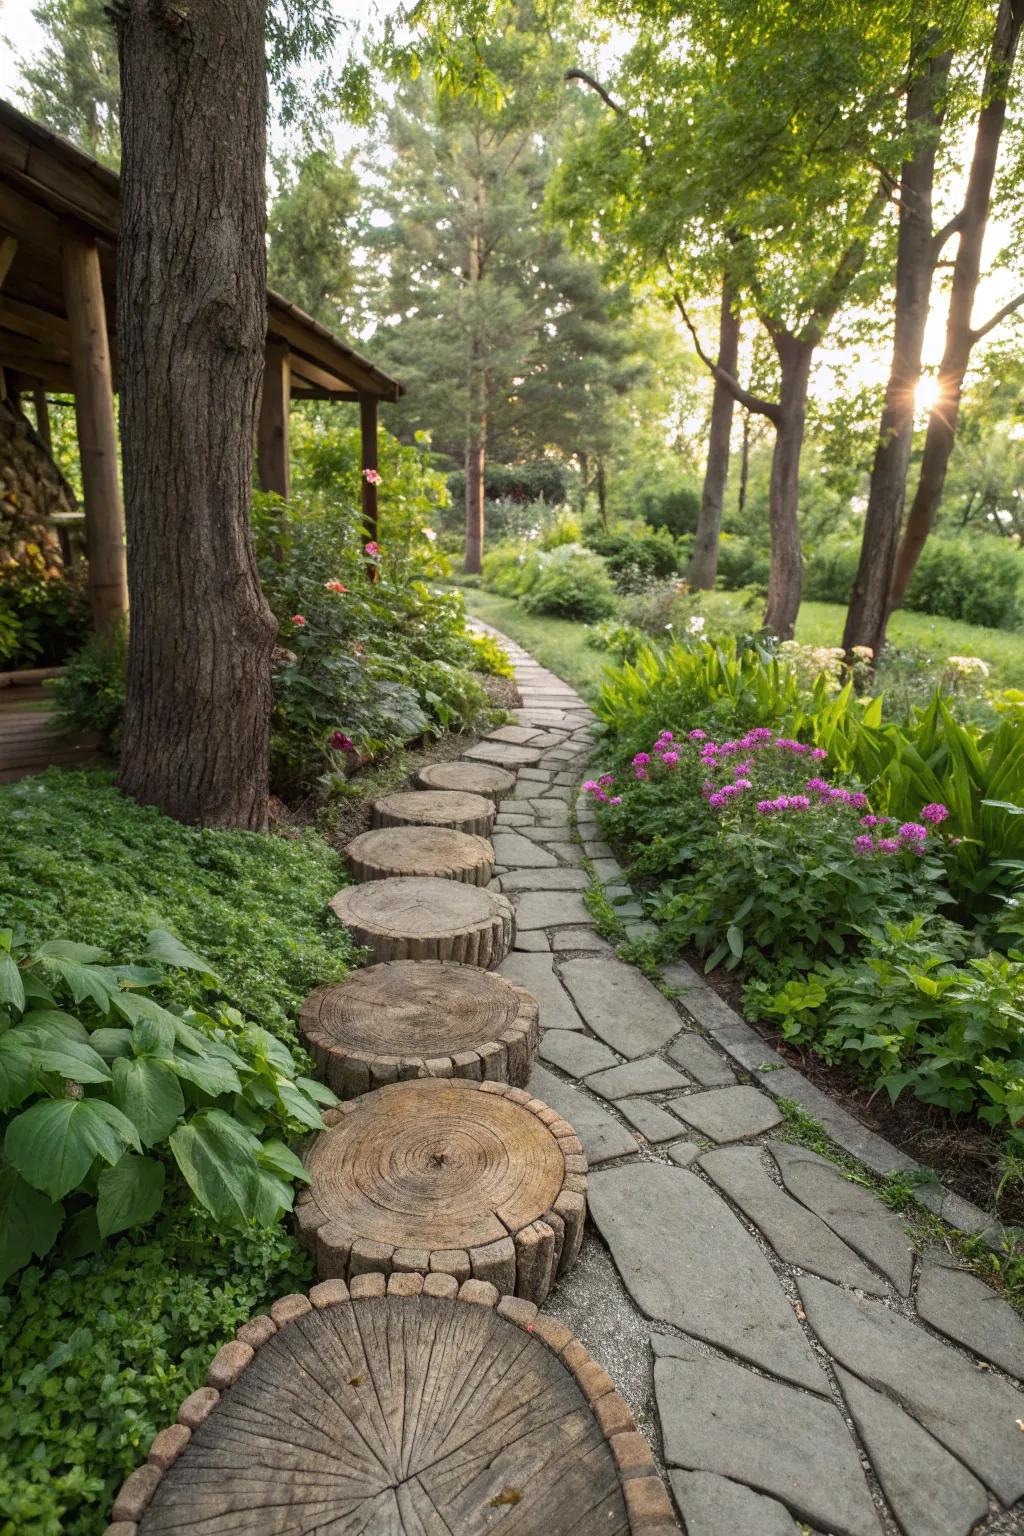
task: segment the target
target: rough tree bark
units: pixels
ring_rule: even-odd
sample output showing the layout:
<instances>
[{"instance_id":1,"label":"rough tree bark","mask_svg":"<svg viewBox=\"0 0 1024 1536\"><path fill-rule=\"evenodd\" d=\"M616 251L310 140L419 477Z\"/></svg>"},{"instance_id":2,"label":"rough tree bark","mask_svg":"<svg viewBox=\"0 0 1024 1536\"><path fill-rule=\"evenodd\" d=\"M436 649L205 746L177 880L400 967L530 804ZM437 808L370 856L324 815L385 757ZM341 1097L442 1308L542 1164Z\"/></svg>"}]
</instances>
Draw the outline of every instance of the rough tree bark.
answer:
<instances>
[{"instance_id":1,"label":"rough tree bark","mask_svg":"<svg viewBox=\"0 0 1024 1536\"><path fill-rule=\"evenodd\" d=\"M466 573L479 574L482 569L487 421L487 391L483 360L475 329L478 324L478 306L475 291L483 280L484 270L483 227L485 191L482 179L477 177L474 195L474 219L469 241L468 275L472 320L474 332L470 345L468 363L468 416L465 461L465 501L466 523L464 569Z\"/></svg>"},{"instance_id":2,"label":"rough tree bark","mask_svg":"<svg viewBox=\"0 0 1024 1536\"><path fill-rule=\"evenodd\" d=\"M780 364L780 382L776 430L769 489L769 518L771 534L771 559L764 625L781 639L792 639L802 594L802 558L798 515L800 462L805 430L807 396L811 364L818 338L806 340L786 332L776 332L772 338Z\"/></svg>"},{"instance_id":3,"label":"rough tree bark","mask_svg":"<svg viewBox=\"0 0 1024 1536\"><path fill-rule=\"evenodd\" d=\"M707 461L693 549L687 572L687 581L692 588L713 589L716 579L720 533L729 467L730 447L735 400L732 390L716 376L709 430ZM734 304L734 297L727 279L723 277L717 368L735 377L738 359L740 324Z\"/></svg>"},{"instance_id":4,"label":"rough tree bark","mask_svg":"<svg viewBox=\"0 0 1024 1536\"><path fill-rule=\"evenodd\" d=\"M118 337L131 618L126 710L119 786L124 792L184 822L261 829L266 819L271 659L276 626L260 587L249 531L253 457L266 325L265 182L266 75L262 0L191 0L187 8L160 0L122 0L118 7L123 151L118 269Z\"/></svg>"},{"instance_id":5,"label":"rough tree bark","mask_svg":"<svg viewBox=\"0 0 1024 1536\"><path fill-rule=\"evenodd\" d=\"M1006 115L1006 96L1024 20L1024 0L1001 0L986 73L983 105L978 117L974 150L963 207L949 303L944 353L939 370L936 402L930 414L918 483L896 557L889 606L899 607L932 526L943 491L947 468L954 444L964 376L974 344L1024 301L1023 293L984 324L974 329L972 319L999 147Z\"/></svg>"},{"instance_id":6,"label":"rough tree bark","mask_svg":"<svg viewBox=\"0 0 1024 1536\"><path fill-rule=\"evenodd\" d=\"M872 471L858 569L852 590L842 643L848 654L856 647L868 647L877 659L884 647L890 588L899 539L913 431L916 389L920 378L923 341L929 313L931 288L937 258L956 221L937 233L932 230L932 207L935 161L943 109L942 99L951 61L949 52L932 58L908 90L906 121L917 149L901 170L892 357Z\"/></svg>"}]
</instances>

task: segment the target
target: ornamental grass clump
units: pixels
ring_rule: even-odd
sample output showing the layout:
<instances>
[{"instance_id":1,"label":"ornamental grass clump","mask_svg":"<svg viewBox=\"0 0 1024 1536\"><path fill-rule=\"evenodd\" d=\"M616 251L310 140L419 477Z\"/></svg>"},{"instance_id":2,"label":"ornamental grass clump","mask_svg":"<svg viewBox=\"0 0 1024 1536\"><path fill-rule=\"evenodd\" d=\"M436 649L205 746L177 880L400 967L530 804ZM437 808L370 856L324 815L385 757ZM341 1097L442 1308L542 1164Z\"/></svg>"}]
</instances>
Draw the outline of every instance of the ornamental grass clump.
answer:
<instances>
[{"instance_id":1,"label":"ornamental grass clump","mask_svg":"<svg viewBox=\"0 0 1024 1536\"><path fill-rule=\"evenodd\" d=\"M666 952L692 943L705 958L706 970L743 963L751 974L780 980L807 971L823 958L839 958L854 950L867 930L935 908L949 899L942 886L944 841L938 831L947 811L938 802L922 807L920 821L899 823L890 817L872 815L866 792L824 778L827 751L759 726L736 738L717 741L699 727L678 735L663 729L648 751L636 752L620 785L612 773L588 782L585 788L600 804L602 824L614 840L643 848L633 865L641 874L666 876L650 898L651 913L660 924Z\"/></svg>"}]
</instances>

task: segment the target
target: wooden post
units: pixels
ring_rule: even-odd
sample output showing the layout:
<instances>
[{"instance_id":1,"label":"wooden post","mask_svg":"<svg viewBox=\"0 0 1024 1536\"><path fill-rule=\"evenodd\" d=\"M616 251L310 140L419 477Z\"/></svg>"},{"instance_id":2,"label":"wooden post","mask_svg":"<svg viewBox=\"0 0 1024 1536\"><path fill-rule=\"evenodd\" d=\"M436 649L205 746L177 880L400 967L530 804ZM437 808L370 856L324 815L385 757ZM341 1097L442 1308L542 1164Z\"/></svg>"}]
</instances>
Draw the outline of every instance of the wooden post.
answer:
<instances>
[{"instance_id":1,"label":"wooden post","mask_svg":"<svg viewBox=\"0 0 1024 1536\"><path fill-rule=\"evenodd\" d=\"M33 397L38 433L46 448L47 452L52 455L52 437L45 385L39 384L33 388Z\"/></svg>"},{"instance_id":2,"label":"wooden post","mask_svg":"<svg viewBox=\"0 0 1024 1536\"><path fill-rule=\"evenodd\" d=\"M89 594L94 626L100 633L128 612L128 604L123 507L114 412L112 368L97 244L65 231L61 248L64 294L71 339L71 361L84 498Z\"/></svg>"},{"instance_id":3,"label":"wooden post","mask_svg":"<svg viewBox=\"0 0 1024 1536\"><path fill-rule=\"evenodd\" d=\"M290 494L289 417L291 385L290 354L288 344L275 338L267 340L257 443L257 463L260 486L264 491L273 492L288 501Z\"/></svg>"},{"instance_id":4,"label":"wooden post","mask_svg":"<svg viewBox=\"0 0 1024 1536\"><path fill-rule=\"evenodd\" d=\"M367 478L367 470L376 475L378 465L377 418L377 399L363 394L360 398L362 509L367 541L376 541L378 534L378 496L376 481Z\"/></svg>"}]
</instances>

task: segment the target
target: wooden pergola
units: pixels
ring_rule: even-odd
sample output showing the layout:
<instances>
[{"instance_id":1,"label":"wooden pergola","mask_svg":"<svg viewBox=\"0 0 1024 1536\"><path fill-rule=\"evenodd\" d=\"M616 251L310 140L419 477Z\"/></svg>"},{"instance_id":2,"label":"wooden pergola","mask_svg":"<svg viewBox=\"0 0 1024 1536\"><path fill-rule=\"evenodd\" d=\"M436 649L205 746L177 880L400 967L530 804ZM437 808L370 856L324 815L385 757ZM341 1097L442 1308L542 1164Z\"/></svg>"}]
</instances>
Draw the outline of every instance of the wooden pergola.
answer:
<instances>
[{"instance_id":1,"label":"wooden pergola","mask_svg":"<svg viewBox=\"0 0 1024 1536\"><path fill-rule=\"evenodd\" d=\"M119 224L119 177L69 143L0 99L0 395L31 397L45 439L47 389L74 395L82 476L90 598L95 625L101 629L127 610L123 507L114 412L117 383L116 248ZM377 485L364 472L377 469L377 403L398 399L403 387L285 298L268 290L266 364L257 445L258 477L263 488L289 498L289 402L293 399L345 400L359 403L362 441L361 497L365 524L373 537L377 519Z\"/></svg>"}]
</instances>

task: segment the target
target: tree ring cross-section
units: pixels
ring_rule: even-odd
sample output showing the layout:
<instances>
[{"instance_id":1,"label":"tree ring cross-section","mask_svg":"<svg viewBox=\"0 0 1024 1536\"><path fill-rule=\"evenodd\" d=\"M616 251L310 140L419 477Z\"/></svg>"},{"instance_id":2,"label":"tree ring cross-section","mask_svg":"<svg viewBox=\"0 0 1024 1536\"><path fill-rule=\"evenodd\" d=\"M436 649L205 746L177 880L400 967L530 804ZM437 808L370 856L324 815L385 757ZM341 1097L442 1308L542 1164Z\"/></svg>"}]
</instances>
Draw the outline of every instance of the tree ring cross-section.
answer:
<instances>
[{"instance_id":1,"label":"tree ring cross-section","mask_svg":"<svg viewBox=\"0 0 1024 1536\"><path fill-rule=\"evenodd\" d=\"M431 961L397 961L355 970L343 983L317 988L304 1003L299 1016L300 1032L329 1087L346 1099L397 1081L425 1077L451 1077L505 1082L524 1088L538 1047L538 1004L527 991L495 973L463 965Z\"/></svg>"},{"instance_id":2,"label":"tree ring cross-section","mask_svg":"<svg viewBox=\"0 0 1024 1536\"><path fill-rule=\"evenodd\" d=\"M493 801L481 795L451 790L413 790L393 792L378 799L373 806L373 824L378 827L421 825L448 828L487 837L496 817L496 807Z\"/></svg>"},{"instance_id":3,"label":"tree ring cross-section","mask_svg":"<svg viewBox=\"0 0 1024 1536\"><path fill-rule=\"evenodd\" d=\"M331 909L360 945L370 948L376 961L437 959L489 969L498 966L511 949L515 932L513 907L506 896L449 879L412 876L388 878L343 888L330 902Z\"/></svg>"},{"instance_id":4,"label":"tree ring cross-section","mask_svg":"<svg viewBox=\"0 0 1024 1536\"><path fill-rule=\"evenodd\" d=\"M300 1238L314 1251L320 1276L347 1279L368 1270L448 1273L459 1280L480 1279L539 1305L579 1252L585 1215L586 1164L572 1126L526 1091L492 1082L426 1078L389 1085L328 1111L324 1119L334 1123L312 1142L305 1159L310 1182L295 1211Z\"/></svg>"},{"instance_id":5,"label":"tree ring cross-section","mask_svg":"<svg viewBox=\"0 0 1024 1536\"><path fill-rule=\"evenodd\" d=\"M432 876L486 887L493 875L495 858L492 845L483 837L444 827L424 825L379 828L359 834L345 849L345 856L355 878L361 882L394 877Z\"/></svg>"}]
</instances>

